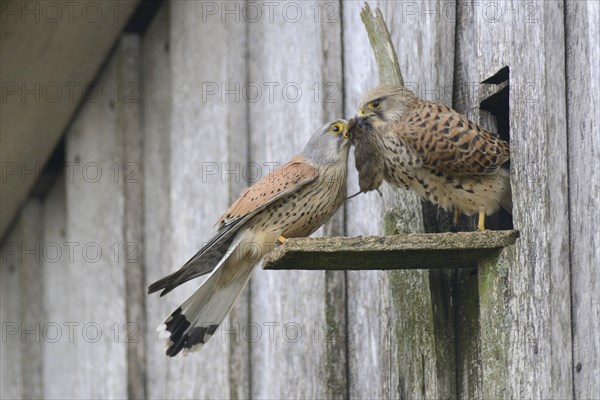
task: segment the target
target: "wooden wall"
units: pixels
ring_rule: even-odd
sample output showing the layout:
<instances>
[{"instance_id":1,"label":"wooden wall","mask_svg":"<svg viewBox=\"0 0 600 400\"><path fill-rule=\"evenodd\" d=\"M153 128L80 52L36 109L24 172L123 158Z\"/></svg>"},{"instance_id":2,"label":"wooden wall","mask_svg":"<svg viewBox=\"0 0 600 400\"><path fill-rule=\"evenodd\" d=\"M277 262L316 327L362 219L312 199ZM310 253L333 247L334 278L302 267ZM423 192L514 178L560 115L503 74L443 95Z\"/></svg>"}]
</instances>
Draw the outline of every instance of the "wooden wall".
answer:
<instances>
[{"instance_id":1,"label":"wooden wall","mask_svg":"<svg viewBox=\"0 0 600 400\"><path fill-rule=\"evenodd\" d=\"M144 286L179 267L210 237L215 220L249 183L301 150L311 133L327 120L353 114L361 93L377 84L377 69L360 18L361 2L289 2L268 6L261 3L165 1L143 34L122 34L97 79L103 95L84 101L65 134L65 165L45 193L32 195L1 246L0 284L2 332L0 359L0 398L600 398L599 274L600 179L599 86L599 8L597 2L438 2L376 1L388 23L406 84L422 96L451 106L492 128L495 120L478 108L492 88L479 84L507 65L510 69L510 133L515 228L522 234L516 245L478 266L452 272L444 270L315 272L257 270L228 319L201 352L169 359L154 328L198 286L196 281L162 298L144 295ZM408 192L385 187L383 198L374 193L353 198L317 235L354 235L441 230L448 216ZM358 190L352 158L349 194Z\"/></svg>"},{"instance_id":2,"label":"wooden wall","mask_svg":"<svg viewBox=\"0 0 600 400\"><path fill-rule=\"evenodd\" d=\"M600 109L594 106L600 99L600 69L596 61L600 56L600 26L592 21L600 21L600 4L596 2L565 3L567 120L568 152L568 181L569 207L571 282L571 313L572 335L574 396L578 398L600 398L600 386L597 378L600 374L600 337L597 333L600 325L600 297L593 294L600 291L600 273L598 267L600 263L600 210L600 171L598 167L600 152Z\"/></svg>"}]
</instances>

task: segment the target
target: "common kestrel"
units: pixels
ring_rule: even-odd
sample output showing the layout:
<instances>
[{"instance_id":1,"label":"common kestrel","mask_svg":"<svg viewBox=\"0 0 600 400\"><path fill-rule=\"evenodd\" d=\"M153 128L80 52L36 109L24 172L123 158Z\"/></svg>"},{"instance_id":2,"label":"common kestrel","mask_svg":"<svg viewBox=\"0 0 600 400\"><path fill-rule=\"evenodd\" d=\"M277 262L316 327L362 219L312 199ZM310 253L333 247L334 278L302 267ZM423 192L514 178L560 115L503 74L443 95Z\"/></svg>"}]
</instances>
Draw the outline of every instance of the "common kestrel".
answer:
<instances>
[{"instance_id":1,"label":"common kestrel","mask_svg":"<svg viewBox=\"0 0 600 400\"><path fill-rule=\"evenodd\" d=\"M284 165L265 176L246 190L241 195L218 220L218 230L209 242L179 270L161 279L149 286L148 294L162 290L161 296L190 279L212 272L193 294L165 320L159 328L168 339L167 356L175 356L183 349L188 350L207 341L229 312L249 278L254 267L278 242L290 238L310 235L332 216L345 200L346 194L347 164L350 143L347 139L346 120L337 120L327 124L313 134L303 151Z\"/></svg>"},{"instance_id":2,"label":"common kestrel","mask_svg":"<svg viewBox=\"0 0 600 400\"><path fill-rule=\"evenodd\" d=\"M485 215L492 214L501 207L511 212L512 206L509 170L500 167L509 160L509 145L504 140L480 127L449 107L419 98L414 93L402 86L386 85L372 89L364 95L356 118L349 122L348 135L355 148L356 167L359 173L359 184L362 192L378 189L384 179L392 185L413 190L421 196L447 210L453 209L455 225L460 212L470 215L479 213L478 230L484 230Z\"/></svg>"}]
</instances>

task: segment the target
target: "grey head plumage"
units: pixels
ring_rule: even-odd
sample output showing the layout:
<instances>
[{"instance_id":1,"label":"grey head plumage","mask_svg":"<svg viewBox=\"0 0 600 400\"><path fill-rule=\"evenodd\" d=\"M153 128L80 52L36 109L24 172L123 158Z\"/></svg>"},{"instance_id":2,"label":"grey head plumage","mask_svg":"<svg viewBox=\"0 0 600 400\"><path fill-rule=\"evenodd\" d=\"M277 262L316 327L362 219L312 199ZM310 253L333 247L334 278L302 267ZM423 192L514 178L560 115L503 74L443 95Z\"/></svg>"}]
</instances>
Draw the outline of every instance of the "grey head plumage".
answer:
<instances>
[{"instance_id":1,"label":"grey head plumage","mask_svg":"<svg viewBox=\"0 0 600 400\"><path fill-rule=\"evenodd\" d=\"M347 120L339 119L327 123L313 133L301 154L316 165L327 165L347 162L350 145L347 134Z\"/></svg>"}]
</instances>

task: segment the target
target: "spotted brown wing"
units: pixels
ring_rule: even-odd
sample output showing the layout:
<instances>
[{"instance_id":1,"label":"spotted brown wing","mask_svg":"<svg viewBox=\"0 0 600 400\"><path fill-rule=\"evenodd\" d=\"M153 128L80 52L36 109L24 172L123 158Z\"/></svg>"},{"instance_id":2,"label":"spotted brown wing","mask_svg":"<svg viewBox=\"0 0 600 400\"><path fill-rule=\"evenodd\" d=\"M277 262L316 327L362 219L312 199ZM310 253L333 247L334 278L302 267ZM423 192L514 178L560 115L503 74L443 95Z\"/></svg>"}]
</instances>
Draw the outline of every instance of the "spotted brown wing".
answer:
<instances>
[{"instance_id":1,"label":"spotted brown wing","mask_svg":"<svg viewBox=\"0 0 600 400\"><path fill-rule=\"evenodd\" d=\"M242 218L261 210L269 204L284 196L294 192L315 179L318 175L318 169L309 164L300 154L291 159L288 163L266 175L253 185L245 190L240 196L221 217L217 223L221 226L230 224Z\"/></svg>"},{"instance_id":2,"label":"spotted brown wing","mask_svg":"<svg viewBox=\"0 0 600 400\"><path fill-rule=\"evenodd\" d=\"M405 112L402 121L395 127L401 140L419 156L423 166L435 170L459 174L492 174L509 159L509 150L508 143L470 121L464 116L445 106L426 101L422 101L414 108Z\"/></svg>"}]
</instances>

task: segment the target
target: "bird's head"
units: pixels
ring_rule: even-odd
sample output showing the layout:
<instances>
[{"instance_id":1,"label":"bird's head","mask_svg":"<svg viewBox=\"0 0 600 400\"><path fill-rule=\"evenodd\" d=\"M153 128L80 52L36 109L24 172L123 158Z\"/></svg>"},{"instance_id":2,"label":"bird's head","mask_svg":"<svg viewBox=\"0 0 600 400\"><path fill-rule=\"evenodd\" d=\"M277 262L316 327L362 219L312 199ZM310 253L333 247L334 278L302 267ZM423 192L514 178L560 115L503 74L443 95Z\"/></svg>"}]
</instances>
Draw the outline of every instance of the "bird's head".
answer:
<instances>
[{"instance_id":1,"label":"bird's head","mask_svg":"<svg viewBox=\"0 0 600 400\"><path fill-rule=\"evenodd\" d=\"M388 123L395 121L401 118L404 112L410 104L417 100L415 94L403 86L397 85L383 85L372 89L365 94L361 100L358 108L356 117L350 120L349 137L353 144L357 135L362 134L368 134L373 130L383 126Z\"/></svg>"},{"instance_id":2,"label":"bird's head","mask_svg":"<svg viewBox=\"0 0 600 400\"><path fill-rule=\"evenodd\" d=\"M348 124L346 120L339 119L327 123L314 133L308 142L303 152L304 156L317 164L322 165L347 161L350 145L347 134L347 128Z\"/></svg>"}]
</instances>

